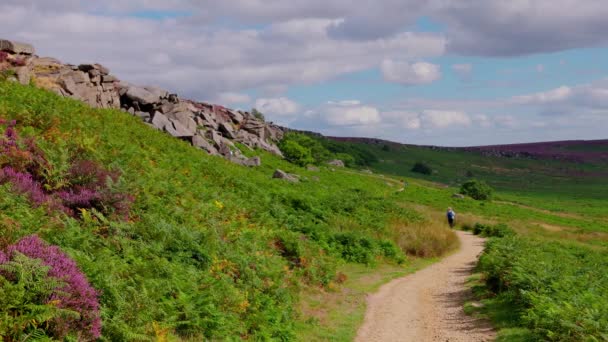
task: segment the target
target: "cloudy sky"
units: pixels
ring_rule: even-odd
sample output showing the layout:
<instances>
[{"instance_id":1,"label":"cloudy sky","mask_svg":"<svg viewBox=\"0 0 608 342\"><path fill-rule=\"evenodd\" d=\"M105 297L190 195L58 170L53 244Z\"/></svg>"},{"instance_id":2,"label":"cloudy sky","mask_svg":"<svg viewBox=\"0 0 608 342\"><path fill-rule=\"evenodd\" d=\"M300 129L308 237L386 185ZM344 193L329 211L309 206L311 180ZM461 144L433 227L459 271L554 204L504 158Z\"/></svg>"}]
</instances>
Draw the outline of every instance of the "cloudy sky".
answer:
<instances>
[{"instance_id":1,"label":"cloudy sky","mask_svg":"<svg viewBox=\"0 0 608 342\"><path fill-rule=\"evenodd\" d=\"M551 140L608 138L608 6L596 0L243 0L0 0L0 37L34 43L40 55L56 57L67 63L101 62L122 79L141 84L158 85L192 99L213 102L240 109L258 108L272 121L295 128L313 130L329 135L374 137L409 143L459 146Z\"/></svg>"}]
</instances>

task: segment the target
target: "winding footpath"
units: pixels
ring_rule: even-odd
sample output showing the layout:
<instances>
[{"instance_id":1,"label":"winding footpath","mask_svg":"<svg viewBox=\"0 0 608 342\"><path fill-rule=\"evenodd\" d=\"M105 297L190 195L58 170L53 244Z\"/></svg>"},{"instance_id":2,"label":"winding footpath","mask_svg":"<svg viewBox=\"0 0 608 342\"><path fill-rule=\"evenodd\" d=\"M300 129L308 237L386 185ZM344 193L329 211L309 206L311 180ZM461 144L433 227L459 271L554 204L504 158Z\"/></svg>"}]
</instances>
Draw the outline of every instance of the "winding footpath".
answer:
<instances>
[{"instance_id":1,"label":"winding footpath","mask_svg":"<svg viewBox=\"0 0 608 342\"><path fill-rule=\"evenodd\" d=\"M393 281L381 287L377 293L368 296L365 320L358 332L356 341L367 342L381 341L444 342L460 342L493 341L496 335L489 323L466 315L463 310L463 303L473 295L465 285L466 280L470 276L484 245L485 240L466 232L456 231L461 241L461 247L459 251L441 261L413 274Z\"/></svg>"}]
</instances>

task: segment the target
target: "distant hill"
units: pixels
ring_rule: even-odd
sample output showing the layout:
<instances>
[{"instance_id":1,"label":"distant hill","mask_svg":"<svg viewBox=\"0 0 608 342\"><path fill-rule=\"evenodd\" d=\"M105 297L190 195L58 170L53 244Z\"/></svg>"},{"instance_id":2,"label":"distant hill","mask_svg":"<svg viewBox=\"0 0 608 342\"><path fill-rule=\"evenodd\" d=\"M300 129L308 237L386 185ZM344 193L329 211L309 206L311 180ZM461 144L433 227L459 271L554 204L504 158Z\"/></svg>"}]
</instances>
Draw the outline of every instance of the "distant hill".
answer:
<instances>
[{"instance_id":1,"label":"distant hill","mask_svg":"<svg viewBox=\"0 0 608 342\"><path fill-rule=\"evenodd\" d=\"M574 161L580 162L608 161L608 139L598 140L574 140L543 142L526 143L495 145L491 145L464 147L447 147L428 145L423 145L403 144L386 140L373 138L341 137L326 137L334 141L358 143L373 145L378 145L415 147L445 150L450 151L456 151L479 152L484 155L497 157L518 158L549 159Z\"/></svg>"},{"instance_id":2,"label":"distant hill","mask_svg":"<svg viewBox=\"0 0 608 342\"><path fill-rule=\"evenodd\" d=\"M466 147L447 147L404 144L372 138L338 137L327 137L328 143L334 149L363 151L370 162L365 166L377 172L409 177L421 178L453 186L457 186L469 178L483 179L501 191L525 195L542 194L549 197L560 196L567 196L571 198L605 198L608 188L604 181L608 176L608 140L583 140ZM418 162L423 162L434 171L429 175L412 172L412 166Z\"/></svg>"}]
</instances>

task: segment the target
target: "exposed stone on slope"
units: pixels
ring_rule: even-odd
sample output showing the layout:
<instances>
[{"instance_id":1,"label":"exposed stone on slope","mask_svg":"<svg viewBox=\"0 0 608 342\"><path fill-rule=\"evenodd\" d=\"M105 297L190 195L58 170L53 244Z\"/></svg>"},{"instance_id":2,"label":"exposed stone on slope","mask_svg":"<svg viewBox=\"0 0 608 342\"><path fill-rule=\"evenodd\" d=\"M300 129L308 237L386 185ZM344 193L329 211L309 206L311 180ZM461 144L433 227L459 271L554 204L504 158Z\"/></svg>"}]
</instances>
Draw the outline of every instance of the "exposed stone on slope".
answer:
<instances>
[{"instance_id":1,"label":"exposed stone on slope","mask_svg":"<svg viewBox=\"0 0 608 342\"><path fill-rule=\"evenodd\" d=\"M299 178L297 175L288 173L279 169L278 169L274 172L273 177L274 178L279 179L283 179L293 183L295 183L299 182Z\"/></svg>"},{"instance_id":2,"label":"exposed stone on slope","mask_svg":"<svg viewBox=\"0 0 608 342\"><path fill-rule=\"evenodd\" d=\"M29 44L20 42L0 39L0 51L3 51L15 54L32 55L36 52L33 46Z\"/></svg>"},{"instance_id":3,"label":"exposed stone on slope","mask_svg":"<svg viewBox=\"0 0 608 342\"><path fill-rule=\"evenodd\" d=\"M234 110L217 105L180 99L177 95L156 86L140 86L121 81L110 73L109 69L99 64L84 64L76 65L64 64L53 58L34 56L35 50L31 45L0 39L0 50L8 53L8 62L0 65L0 69L7 65L16 72L16 80L23 84L28 84L32 78L37 86L53 91L59 95L80 100L93 107L102 108L121 108L126 112L139 118L152 127L166 132L175 137L189 141L195 146L210 154L221 155L241 165L252 166L260 165L259 158L246 159L232 141L238 142L251 149L259 148L278 155L283 155L275 143L283 137L283 128L270 124L258 119L248 112Z\"/></svg>"},{"instance_id":4,"label":"exposed stone on slope","mask_svg":"<svg viewBox=\"0 0 608 342\"><path fill-rule=\"evenodd\" d=\"M326 163L329 165L337 167L345 167L344 161L336 159L328 162Z\"/></svg>"}]
</instances>

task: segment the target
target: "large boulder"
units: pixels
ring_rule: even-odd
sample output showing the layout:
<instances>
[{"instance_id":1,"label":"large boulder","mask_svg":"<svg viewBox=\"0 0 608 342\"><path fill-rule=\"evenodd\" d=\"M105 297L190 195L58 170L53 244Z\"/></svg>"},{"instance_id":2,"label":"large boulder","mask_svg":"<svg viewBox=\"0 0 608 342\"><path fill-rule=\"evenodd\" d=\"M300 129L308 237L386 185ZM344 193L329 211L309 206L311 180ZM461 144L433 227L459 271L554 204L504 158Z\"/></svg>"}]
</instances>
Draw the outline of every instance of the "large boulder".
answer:
<instances>
[{"instance_id":1,"label":"large boulder","mask_svg":"<svg viewBox=\"0 0 608 342\"><path fill-rule=\"evenodd\" d=\"M246 160L243 165L251 167L256 167L261 166L261 159L259 156L255 156Z\"/></svg>"},{"instance_id":2,"label":"large boulder","mask_svg":"<svg viewBox=\"0 0 608 342\"><path fill-rule=\"evenodd\" d=\"M274 178L279 179L283 179L290 182L295 183L299 182L299 178L298 176L294 174L290 174L286 172L279 169L278 169L274 172L273 177Z\"/></svg>"},{"instance_id":3,"label":"large boulder","mask_svg":"<svg viewBox=\"0 0 608 342\"><path fill-rule=\"evenodd\" d=\"M164 130L166 126L172 125L171 124L171 123L167 117L161 113L159 112L155 112L150 123L152 124L152 126L159 130Z\"/></svg>"},{"instance_id":4,"label":"large boulder","mask_svg":"<svg viewBox=\"0 0 608 342\"><path fill-rule=\"evenodd\" d=\"M7 40L0 39L0 51L4 51L9 52L14 54L33 55L35 51L34 47L30 44Z\"/></svg>"},{"instance_id":5,"label":"large boulder","mask_svg":"<svg viewBox=\"0 0 608 342\"><path fill-rule=\"evenodd\" d=\"M194 121L193 116L194 114L191 112L180 112L176 113L170 113L166 115L168 118L176 122L178 122L182 125L188 130L194 134L196 131L198 127L197 123Z\"/></svg>"},{"instance_id":6,"label":"large boulder","mask_svg":"<svg viewBox=\"0 0 608 342\"><path fill-rule=\"evenodd\" d=\"M234 123L239 124L244 120L244 116L240 113L236 111L228 109L227 112L230 117Z\"/></svg>"},{"instance_id":7,"label":"large boulder","mask_svg":"<svg viewBox=\"0 0 608 342\"><path fill-rule=\"evenodd\" d=\"M125 92L125 96L133 102L137 102L141 105L148 105L153 104L159 101L160 99L158 95L151 92L142 87L133 86L129 86Z\"/></svg>"},{"instance_id":8,"label":"large boulder","mask_svg":"<svg viewBox=\"0 0 608 342\"><path fill-rule=\"evenodd\" d=\"M330 161L326 164L333 166L338 167L345 167L345 165L343 161L341 160L335 159Z\"/></svg>"},{"instance_id":9,"label":"large boulder","mask_svg":"<svg viewBox=\"0 0 608 342\"><path fill-rule=\"evenodd\" d=\"M171 123L170 125L165 125L165 129L168 133L174 137L182 139L185 139L193 137L196 131L189 130L188 128L183 125L178 121L169 119Z\"/></svg>"},{"instance_id":10,"label":"large boulder","mask_svg":"<svg viewBox=\"0 0 608 342\"><path fill-rule=\"evenodd\" d=\"M198 134L193 136L192 141L193 146L194 146L203 150L212 155L215 155L219 154L218 150L205 138Z\"/></svg>"},{"instance_id":11,"label":"large boulder","mask_svg":"<svg viewBox=\"0 0 608 342\"><path fill-rule=\"evenodd\" d=\"M231 125L228 123L222 122L224 123L219 124L219 128L220 132L222 132L226 138L232 139L236 139L236 135Z\"/></svg>"},{"instance_id":12,"label":"large boulder","mask_svg":"<svg viewBox=\"0 0 608 342\"><path fill-rule=\"evenodd\" d=\"M146 86L143 88L152 94L159 99L164 99L168 97L169 93L169 92L165 90L158 87L152 86Z\"/></svg>"}]
</instances>

